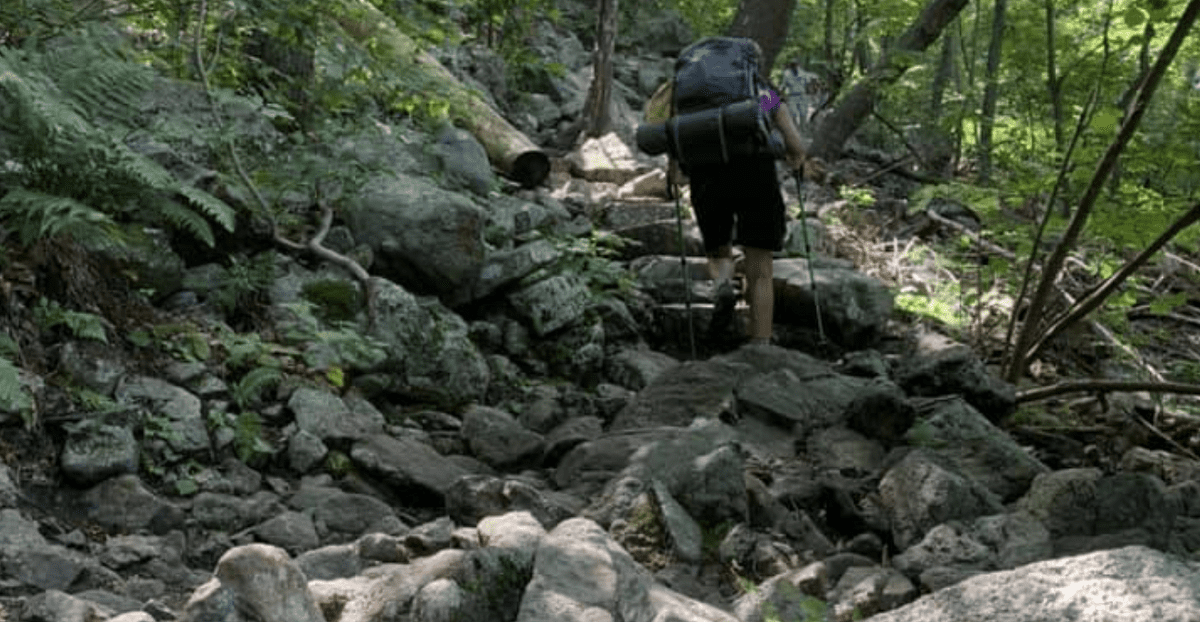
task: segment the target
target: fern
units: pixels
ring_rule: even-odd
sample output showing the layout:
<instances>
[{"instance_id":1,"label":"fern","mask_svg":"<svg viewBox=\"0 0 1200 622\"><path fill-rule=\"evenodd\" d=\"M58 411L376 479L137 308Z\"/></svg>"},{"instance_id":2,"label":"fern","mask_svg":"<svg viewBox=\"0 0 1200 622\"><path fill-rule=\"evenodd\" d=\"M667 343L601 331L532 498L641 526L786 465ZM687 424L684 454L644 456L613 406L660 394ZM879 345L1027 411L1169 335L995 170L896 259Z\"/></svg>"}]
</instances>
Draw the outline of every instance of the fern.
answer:
<instances>
[{"instance_id":1,"label":"fern","mask_svg":"<svg viewBox=\"0 0 1200 622\"><path fill-rule=\"evenodd\" d=\"M23 245L28 245L39 239L66 234L83 239L97 233L103 235L108 233L114 225L112 219L106 214L71 198L53 195L18 187L0 198L0 219L6 220L17 232Z\"/></svg>"},{"instance_id":2,"label":"fern","mask_svg":"<svg viewBox=\"0 0 1200 622\"><path fill-rule=\"evenodd\" d=\"M32 425L32 399L22 385L18 368L9 360L5 357L0 356L0 410L21 413L28 427Z\"/></svg>"},{"instance_id":3,"label":"fern","mask_svg":"<svg viewBox=\"0 0 1200 622\"><path fill-rule=\"evenodd\" d=\"M86 37L83 42L44 53L0 49L0 132L7 134L4 146L11 163L0 170L0 186L10 189L0 210L0 217L17 222L25 243L59 234L80 235L80 231L113 234L111 229L87 228L103 220L97 215L135 214L166 222L212 246L214 242L208 218L232 232L236 219L233 208L202 190L181 182L160 165L124 145L118 121L132 122L136 101L151 83L146 70L113 54L111 50ZM176 194L186 199L186 206L164 198Z\"/></svg>"},{"instance_id":4,"label":"fern","mask_svg":"<svg viewBox=\"0 0 1200 622\"><path fill-rule=\"evenodd\" d=\"M251 403L257 400L266 389L279 384L283 378L283 373L278 367L264 366L253 369L231 388L231 396L240 408L245 408Z\"/></svg>"}]
</instances>

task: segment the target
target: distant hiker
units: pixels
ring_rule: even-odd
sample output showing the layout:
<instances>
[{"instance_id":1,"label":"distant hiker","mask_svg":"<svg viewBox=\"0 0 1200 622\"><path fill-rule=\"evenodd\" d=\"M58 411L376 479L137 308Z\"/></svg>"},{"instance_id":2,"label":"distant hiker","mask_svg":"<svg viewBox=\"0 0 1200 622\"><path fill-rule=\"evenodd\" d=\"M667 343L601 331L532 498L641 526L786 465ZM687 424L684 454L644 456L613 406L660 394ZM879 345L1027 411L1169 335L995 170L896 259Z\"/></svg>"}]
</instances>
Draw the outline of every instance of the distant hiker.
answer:
<instances>
[{"instance_id":1,"label":"distant hiker","mask_svg":"<svg viewBox=\"0 0 1200 622\"><path fill-rule=\"evenodd\" d=\"M673 80L653 95L645 110L648 124L638 128L638 145L649 154L667 151L689 181L693 208L703 237L709 272L718 294L712 325L722 331L731 322L736 301L732 245L740 245L744 252L745 297L751 310L747 336L755 343L769 343L772 333L774 299L772 255L781 248L787 220L774 159L783 156L794 170L800 170L806 158L801 135L786 110L786 98L757 71L762 50L751 39L712 37L696 42L684 50L677 61Z\"/></svg>"},{"instance_id":2,"label":"distant hiker","mask_svg":"<svg viewBox=\"0 0 1200 622\"><path fill-rule=\"evenodd\" d=\"M827 86L817 74L804 70L795 59L787 63L782 75L781 81L784 92L789 102L797 127L803 137L811 134L810 129L814 115L824 106L829 95Z\"/></svg>"}]
</instances>

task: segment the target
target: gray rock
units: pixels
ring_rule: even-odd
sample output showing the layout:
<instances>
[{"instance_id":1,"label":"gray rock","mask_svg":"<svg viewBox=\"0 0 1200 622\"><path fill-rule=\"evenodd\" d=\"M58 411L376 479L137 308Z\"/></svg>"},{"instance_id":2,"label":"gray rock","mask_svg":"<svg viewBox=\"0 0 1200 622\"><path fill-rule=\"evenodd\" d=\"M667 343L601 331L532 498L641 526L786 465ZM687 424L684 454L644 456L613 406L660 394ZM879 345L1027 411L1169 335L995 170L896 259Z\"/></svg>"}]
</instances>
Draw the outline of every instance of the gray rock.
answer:
<instances>
[{"instance_id":1,"label":"gray rock","mask_svg":"<svg viewBox=\"0 0 1200 622\"><path fill-rule=\"evenodd\" d=\"M412 619L416 622L455 622L463 618L468 595L454 580L442 578L432 581L421 588L414 599L412 607Z\"/></svg>"},{"instance_id":2,"label":"gray rock","mask_svg":"<svg viewBox=\"0 0 1200 622\"><path fill-rule=\"evenodd\" d=\"M624 348L608 358L605 367L606 376L611 382L635 391L639 391L643 389L664 372L679 365L679 361L667 354L643 348Z\"/></svg>"},{"instance_id":3,"label":"gray rock","mask_svg":"<svg viewBox=\"0 0 1200 622\"><path fill-rule=\"evenodd\" d=\"M486 218L484 211L466 196L444 190L419 177L402 175L379 175L363 185L356 203L347 210L345 217L355 239L369 246L374 254L376 272L385 278L420 292L437 294L450 305L466 302L471 285L477 277L486 253L483 234Z\"/></svg>"},{"instance_id":4,"label":"gray rock","mask_svg":"<svg viewBox=\"0 0 1200 622\"><path fill-rule=\"evenodd\" d=\"M61 546L48 543L38 531L37 523L23 518L16 509L0 510L0 567L4 567L4 574L20 585L28 586L42 590L65 590L74 584L77 578L91 565L95 565L80 554Z\"/></svg>"},{"instance_id":5,"label":"gray rock","mask_svg":"<svg viewBox=\"0 0 1200 622\"><path fill-rule=\"evenodd\" d=\"M497 181L489 163L486 151L470 132L446 125L436 134L435 152L439 160L441 171L452 188L468 189L481 196L486 196Z\"/></svg>"},{"instance_id":6,"label":"gray rock","mask_svg":"<svg viewBox=\"0 0 1200 622\"><path fill-rule=\"evenodd\" d=\"M122 380L115 392L115 399L123 405L136 406L147 403L153 416L162 420L166 428L164 440L176 452L186 455L209 450L210 446L207 429L199 398L183 389L158 379L142 376L135 376Z\"/></svg>"},{"instance_id":7,"label":"gray rock","mask_svg":"<svg viewBox=\"0 0 1200 622\"><path fill-rule=\"evenodd\" d=\"M307 472L322 461L329 452L328 448L316 434L303 430L299 430L289 438L287 449L288 464L292 470L301 473Z\"/></svg>"},{"instance_id":8,"label":"gray rock","mask_svg":"<svg viewBox=\"0 0 1200 622\"><path fill-rule=\"evenodd\" d=\"M111 531L130 533L145 529L160 532L183 525L184 513L176 506L159 498L146 488L136 475L124 475L111 478L94 486L84 493L83 497L87 518Z\"/></svg>"},{"instance_id":9,"label":"gray rock","mask_svg":"<svg viewBox=\"0 0 1200 622\"><path fill-rule=\"evenodd\" d=\"M990 421L997 422L1015 410L1015 388L989 372L970 348L935 333L925 333L918 337L915 354L908 362L907 366L897 372L897 383L911 396L936 396L952 394L959 394Z\"/></svg>"},{"instance_id":10,"label":"gray rock","mask_svg":"<svg viewBox=\"0 0 1200 622\"><path fill-rule=\"evenodd\" d=\"M252 544L234 548L223 555L219 561L212 580L194 593L184 607L183 619L189 622L238 619L251 616L263 622L323 622L324 618L307 586L304 574L282 549L265 544Z\"/></svg>"},{"instance_id":11,"label":"gray rock","mask_svg":"<svg viewBox=\"0 0 1200 622\"><path fill-rule=\"evenodd\" d=\"M488 228L485 234L489 243L501 248L509 247L515 239L519 241L532 237L535 232L542 232L559 227L571 219L571 215L562 205L552 201L531 201L517 196L503 195L489 197L487 206Z\"/></svg>"},{"instance_id":12,"label":"gray rock","mask_svg":"<svg viewBox=\"0 0 1200 622\"><path fill-rule=\"evenodd\" d=\"M523 318L529 321L535 333L541 337L571 324L579 319L587 309L590 293L581 279L572 275L560 274L532 284L509 295L509 301Z\"/></svg>"},{"instance_id":13,"label":"gray rock","mask_svg":"<svg viewBox=\"0 0 1200 622\"><path fill-rule=\"evenodd\" d=\"M845 421L847 427L876 440L890 448L905 442L904 436L916 420L917 412L900 388L883 378L875 375L873 389L854 398L846 407Z\"/></svg>"},{"instance_id":14,"label":"gray rock","mask_svg":"<svg viewBox=\"0 0 1200 622\"><path fill-rule=\"evenodd\" d=\"M699 564L702 560L702 537L701 528L687 512L671 495L667 487L660 480L653 480L651 489L654 494L666 533L671 543L673 554L684 563Z\"/></svg>"},{"instance_id":15,"label":"gray rock","mask_svg":"<svg viewBox=\"0 0 1200 622\"><path fill-rule=\"evenodd\" d=\"M823 562L815 562L798 569L785 572L771 577L736 600L731 611L743 622L765 622L768 614L779 620L802 620L819 618L819 613L825 609L824 601L829 581L828 570Z\"/></svg>"},{"instance_id":16,"label":"gray rock","mask_svg":"<svg viewBox=\"0 0 1200 622\"><path fill-rule=\"evenodd\" d=\"M314 548L319 545L319 537L312 519L307 514L291 511L280 514L254 527L253 531L260 541L277 546L293 554L298 554Z\"/></svg>"},{"instance_id":17,"label":"gray rock","mask_svg":"<svg viewBox=\"0 0 1200 622\"><path fill-rule=\"evenodd\" d=\"M1141 447L1133 447L1121 457L1120 466L1121 471L1143 472L1154 475L1169 485L1200 479L1200 461L1190 459L1165 450L1151 450Z\"/></svg>"},{"instance_id":18,"label":"gray rock","mask_svg":"<svg viewBox=\"0 0 1200 622\"><path fill-rule=\"evenodd\" d=\"M850 404L867 394L886 390L883 386L870 380L837 374L827 367L815 367L804 373L785 367L770 372L758 374L746 379L737 388L738 414L755 416L804 438L812 431L841 424Z\"/></svg>"},{"instance_id":19,"label":"gray rock","mask_svg":"<svg viewBox=\"0 0 1200 622\"><path fill-rule=\"evenodd\" d=\"M551 264L561 258L562 252L547 240L541 239L529 242L508 250L499 250L490 252L487 257L472 290L472 297L477 300L514 284L533 273L538 269Z\"/></svg>"},{"instance_id":20,"label":"gray rock","mask_svg":"<svg viewBox=\"0 0 1200 622\"><path fill-rule=\"evenodd\" d=\"M1111 547L1122 542L1165 548L1176 518L1177 504L1170 499L1166 487L1156 477L1142 473L1120 473L1105 477L1096 469L1069 469L1038 475L1027 495L1020 500L1019 506L1043 522L1053 537L1056 554L1072 554Z\"/></svg>"},{"instance_id":21,"label":"gray rock","mask_svg":"<svg viewBox=\"0 0 1200 622\"><path fill-rule=\"evenodd\" d=\"M96 604L66 593L58 589L49 589L32 597L27 601L22 609L24 620L52 620L56 622L86 622L99 619L110 619L111 611Z\"/></svg>"},{"instance_id":22,"label":"gray rock","mask_svg":"<svg viewBox=\"0 0 1200 622\"><path fill-rule=\"evenodd\" d=\"M427 445L408 439L399 439L384 435L379 435L355 444L351 451L351 458L361 467L380 476L390 484L404 490L415 491L420 494L429 495L441 500L458 478L471 473L446 457L439 454Z\"/></svg>"},{"instance_id":23,"label":"gray rock","mask_svg":"<svg viewBox=\"0 0 1200 622\"><path fill-rule=\"evenodd\" d=\"M633 179L643 172L630 149L616 133L610 133L598 138L589 138L575 151L568 155L567 160L571 167L572 174L588 181L623 184Z\"/></svg>"},{"instance_id":24,"label":"gray rock","mask_svg":"<svg viewBox=\"0 0 1200 622\"><path fill-rule=\"evenodd\" d=\"M402 390L454 404L470 401L485 395L490 377L487 361L470 340L465 321L435 300L418 298L391 282L377 278L372 280L375 297L376 322L371 335L385 343L388 354L388 368L400 379Z\"/></svg>"},{"instance_id":25,"label":"gray rock","mask_svg":"<svg viewBox=\"0 0 1200 622\"><path fill-rule=\"evenodd\" d=\"M160 550L163 546L163 539L155 536L125 535L110 537L104 544L104 548L99 557L100 561L107 567L117 570L158 557Z\"/></svg>"},{"instance_id":26,"label":"gray rock","mask_svg":"<svg viewBox=\"0 0 1200 622\"><path fill-rule=\"evenodd\" d=\"M825 472L837 473L843 476L853 478L865 477L876 473L883 467L885 455L884 447L878 442L846 428L834 427L814 432L807 440L808 456L818 470Z\"/></svg>"},{"instance_id":27,"label":"gray rock","mask_svg":"<svg viewBox=\"0 0 1200 622\"><path fill-rule=\"evenodd\" d=\"M914 450L885 474L878 486L880 497L888 517L896 545L903 549L918 541L932 527L952 519L968 519L1001 512L1002 508L998 499L989 491L964 476L949 470L922 450Z\"/></svg>"},{"instance_id":28,"label":"gray rock","mask_svg":"<svg viewBox=\"0 0 1200 622\"><path fill-rule=\"evenodd\" d=\"M517 622L557 622L568 620L595 622L619 620L675 620L679 622L736 622L733 617L717 608L692 600L660 585L597 525L585 519L575 518L562 523L542 539L536 554L532 577L521 599Z\"/></svg>"},{"instance_id":29,"label":"gray rock","mask_svg":"<svg viewBox=\"0 0 1200 622\"><path fill-rule=\"evenodd\" d=\"M529 512L543 527L551 527L574 515L579 508L577 503L564 503L563 496L540 490L528 482L513 478L503 478L486 475L468 475L457 480L446 493L446 510L448 515L459 524L475 525L485 518L516 512Z\"/></svg>"},{"instance_id":30,"label":"gray rock","mask_svg":"<svg viewBox=\"0 0 1200 622\"><path fill-rule=\"evenodd\" d=\"M545 441L545 450L542 462L543 466L553 467L571 450L577 445L599 438L603 432L603 421L598 417L587 416L571 418L557 426L547 434Z\"/></svg>"},{"instance_id":31,"label":"gray rock","mask_svg":"<svg viewBox=\"0 0 1200 622\"><path fill-rule=\"evenodd\" d=\"M326 530L340 534L357 537L370 532L397 533L406 529L389 505L376 497L364 494L345 492L339 489L320 486L306 485L288 500L288 505L298 511L311 512L314 521Z\"/></svg>"},{"instance_id":32,"label":"gray rock","mask_svg":"<svg viewBox=\"0 0 1200 622\"><path fill-rule=\"evenodd\" d=\"M299 429L315 435L323 442L333 442L361 440L383 432L384 419L380 413L354 413L341 398L327 391L304 387L295 390L288 401L288 408L293 412Z\"/></svg>"},{"instance_id":33,"label":"gray rock","mask_svg":"<svg viewBox=\"0 0 1200 622\"><path fill-rule=\"evenodd\" d=\"M490 407L473 405L464 413L462 435L477 458L496 468L514 467L536 463L541 459L544 449L543 436L523 428L509 413Z\"/></svg>"},{"instance_id":34,"label":"gray rock","mask_svg":"<svg viewBox=\"0 0 1200 622\"><path fill-rule=\"evenodd\" d=\"M524 564L531 564L540 541L547 533L543 525L534 515L527 511L515 511L500 515L487 517L480 521L478 527L479 539L482 546L511 550L516 557Z\"/></svg>"},{"instance_id":35,"label":"gray rock","mask_svg":"<svg viewBox=\"0 0 1200 622\"><path fill-rule=\"evenodd\" d=\"M378 567L368 574L361 574L353 578L330 581L310 581L309 586L321 610L340 611L339 622L367 622L388 619L388 612L395 612L409 606L421 587L437 579L450 578L463 563L466 556L463 551L449 549L428 557L421 558L407 564L389 564Z\"/></svg>"},{"instance_id":36,"label":"gray rock","mask_svg":"<svg viewBox=\"0 0 1200 622\"><path fill-rule=\"evenodd\" d=\"M743 521L747 519L748 500L740 455L732 445L733 431L719 422L699 421L673 437L641 447L629 459L629 465L607 484L603 495L591 505L585 514L605 525L614 518L619 505L621 481L630 479L642 482L644 487L656 479L663 482L673 497L698 521L715 524L724 520Z\"/></svg>"},{"instance_id":37,"label":"gray rock","mask_svg":"<svg viewBox=\"0 0 1200 622\"><path fill-rule=\"evenodd\" d=\"M870 618L873 622L968 622L995 616L997 612L1004 612L1004 619L1013 622L1040 622L1046 620L1121 620L1125 622L1190 622L1196 619L1196 603L1200 601L1200 567L1152 549L1134 546L1030 564L1011 570L972 577L923 597L911 604Z\"/></svg>"},{"instance_id":38,"label":"gray rock","mask_svg":"<svg viewBox=\"0 0 1200 622\"><path fill-rule=\"evenodd\" d=\"M682 429L678 427L660 427L647 429L632 429L621 431L610 431L600 438L578 445L564 456L555 472L554 482L561 489L570 489L580 486L602 486L627 467L633 454L641 447L673 439L681 435Z\"/></svg>"},{"instance_id":39,"label":"gray rock","mask_svg":"<svg viewBox=\"0 0 1200 622\"><path fill-rule=\"evenodd\" d=\"M12 472L7 464L0 464L0 509L15 507L19 499L20 492L12 477Z\"/></svg>"},{"instance_id":40,"label":"gray rock","mask_svg":"<svg viewBox=\"0 0 1200 622\"><path fill-rule=\"evenodd\" d=\"M77 384L106 396L111 395L119 380L126 372L124 364L110 355L112 351L107 344L91 341L69 341L62 344L58 352L59 367Z\"/></svg>"},{"instance_id":41,"label":"gray rock","mask_svg":"<svg viewBox=\"0 0 1200 622\"><path fill-rule=\"evenodd\" d=\"M633 401L616 416L609 428L610 432L661 425L672 426L688 426L695 418L716 419L727 413L736 413L735 389L741 376L750 371L746 368L714 360L683 363L660 374L644 389L637 394Z\"/></svg>"},{"instance_id":42,"label":"gray rock","mask_svg":"<svg viewBox=\"0 0 1200 622\"><path fill-rule=\"evenodd\" d=\"M232 533L273 517L285 508L274 493L263 491L248 498L231 494L207 492L201 492L192 500L192 517L203 526Z\"/></svg>"},{"instance_id":43,"label":"gray rock","mask_svg":"<svg viewBox=\"0 0 1200 622\"><path fill-rule=\"evenodd\" d=\"M854 270L819 266L814 263L812 278L815 282L816 302L820 307L824 327L829 337L848 349L858 349L871 346L882 334L895 302L890 290L877 280ZM777 322L813 327L816 323L813 284L806 259L793 258L776 260L774 264L774 280L776 296L775 317Z\"/></svg>"},{"instance_id":44,"label":"gray rock","mask_svg":"<svg viewBox=\"0 0 1200 622\"><path fill-rule=\"evenodd\" d=\"M63 447L60 463L63 475L79 485L89 486L115 475L136 474L141 456L141 448L129 427L110 425L88 425L85 421L84 425L73 427Z\"/></svg>"},{"instance_id":45,"label":"gray rock","mask_svg":"<svg viewBox=\"0 0 1200 622\"><path fill-rule=\"evenodd\" d=\"M427 556L450 546L455 526L452 519L444 516L435 520L415 527L404 536L404 543L407 549L419 556Z\"/></svg>"},{"instance_id":46,"label":"gray rock","mask_svg":"<svg viewBox=\"0 0 1200 622\"><path fill-rule=\"evenodd\" d=\"M332 545L316 548L311 548L295 557L297 564L309 580L329 580L352 577L359 574L363 569L363 560L364 556L360 556L359 545L353 543ZM386 562L402 561L408 559L387 556ZM386 537L381 534L372 534L377 537Z\"/></svg>"},{"instance_id":47,"label":"gray rock","mask_svg":"<svg viewBox=\"0 0 1200 622\"><path fill-rule=\"evenodd\" d=\"M402 538L388 534L372 533L363 536L356 541L358 555L365 560L386 563L406 563L409 559L409 552L403 544Z\"/></svg>"},{"instance_id":48,"label":"gray rock","mask_svg":"<svg viewBox=\"0 0 1200 622\"><path fill-rule=\"evenodd\" d=\"M921 444L953 463L958 471L986 487L1005 501L1012 501L1024 494L1036 475L1050 471L1047 467L1023 449L1009 436L992 424L975 409L961 399L937 402L935 407L907 437L911 444Z\"/></svg>"}]
</instances>

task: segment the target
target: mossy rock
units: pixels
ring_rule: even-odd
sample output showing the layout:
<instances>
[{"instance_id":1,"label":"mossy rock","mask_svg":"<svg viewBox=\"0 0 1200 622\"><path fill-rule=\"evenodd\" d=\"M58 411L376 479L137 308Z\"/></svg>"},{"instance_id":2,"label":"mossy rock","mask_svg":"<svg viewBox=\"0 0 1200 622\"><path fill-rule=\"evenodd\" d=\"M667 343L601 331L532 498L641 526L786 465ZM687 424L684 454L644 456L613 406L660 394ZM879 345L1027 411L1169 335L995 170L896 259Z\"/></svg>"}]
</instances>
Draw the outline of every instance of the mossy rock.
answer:
<instances>
[{"instance_id":1,"label":"mossy rock","mask_svg":"<svg viewBox=\"0 0 1200 622\"><path fill-rule=\"evenodd\" d=\"M357 313L363 306L363 296L356 285L345 280L329 279L325 279L310 282L304 285L301 291L301 297L314 305L314 313L325 322L346 322L353 321Z\"/></svg>"}]
</instances>

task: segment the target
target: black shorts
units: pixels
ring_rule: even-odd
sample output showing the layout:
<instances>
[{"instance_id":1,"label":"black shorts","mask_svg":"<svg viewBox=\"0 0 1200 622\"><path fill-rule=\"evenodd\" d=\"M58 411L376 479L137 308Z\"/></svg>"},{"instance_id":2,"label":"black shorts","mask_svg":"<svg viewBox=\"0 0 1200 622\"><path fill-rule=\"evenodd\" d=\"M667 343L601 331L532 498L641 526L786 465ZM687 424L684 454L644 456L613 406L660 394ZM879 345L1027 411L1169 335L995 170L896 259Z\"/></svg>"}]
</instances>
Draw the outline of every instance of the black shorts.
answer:
<instances>
[{"instance_id":1,"label":"black shorts","mask_svg":"<svg viewBox=\"0 0 1200 622\"><path fill-rule=\"evenodd\" d=\"M691 200L703 238L706 252L712 256L719 247L732 244L775 251L781 250L786 227L785 207L780 190L774 158L762 157L729 164L697 167L690 171ZM736 240L733 234L736 221Z\"/></svg>"}]
</instances>

